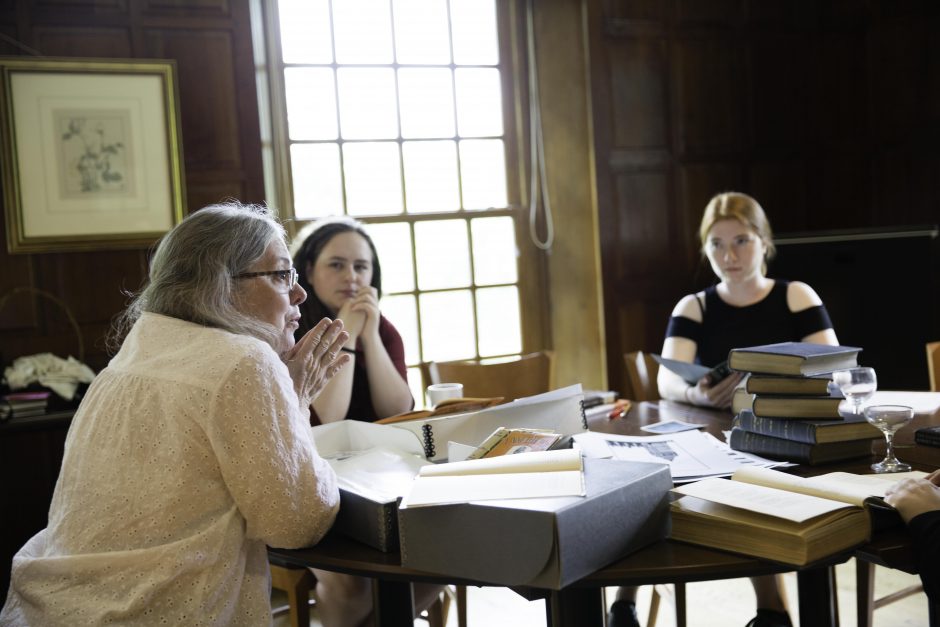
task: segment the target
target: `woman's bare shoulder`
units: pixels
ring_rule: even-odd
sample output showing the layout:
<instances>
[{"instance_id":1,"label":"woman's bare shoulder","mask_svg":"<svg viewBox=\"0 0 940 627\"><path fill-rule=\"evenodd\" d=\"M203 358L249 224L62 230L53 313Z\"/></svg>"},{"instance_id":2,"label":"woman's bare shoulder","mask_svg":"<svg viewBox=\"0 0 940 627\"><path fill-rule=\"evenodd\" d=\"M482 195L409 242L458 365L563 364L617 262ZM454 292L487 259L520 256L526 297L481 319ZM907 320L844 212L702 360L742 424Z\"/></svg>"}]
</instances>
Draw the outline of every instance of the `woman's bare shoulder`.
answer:
<instances>
[{"instance_id":1,"label":"woman's bare shoulder","mask_svg":"<svg viewBox=\"0 0 940 627\"><path fill-rule=\"evenodd\" d=\"M678 301L672 312L672 316L681 316L697 322L702 322L702 310L704 306L704 293L700 292L695 294L688 294Z\"/></svg>"},{"instance_id":2,"label":"woman's bare shoulder","mask_svg":"<svg viewBox=\"0 0 940 627\"><path fill-rule=\"evenodd\" d=\"M787 303L790 310L795 312L799 311L822 304L822 300L811 286L803 282L797 281L793 281L788 284L787 295Z\"/></svg>"}]
</instances>

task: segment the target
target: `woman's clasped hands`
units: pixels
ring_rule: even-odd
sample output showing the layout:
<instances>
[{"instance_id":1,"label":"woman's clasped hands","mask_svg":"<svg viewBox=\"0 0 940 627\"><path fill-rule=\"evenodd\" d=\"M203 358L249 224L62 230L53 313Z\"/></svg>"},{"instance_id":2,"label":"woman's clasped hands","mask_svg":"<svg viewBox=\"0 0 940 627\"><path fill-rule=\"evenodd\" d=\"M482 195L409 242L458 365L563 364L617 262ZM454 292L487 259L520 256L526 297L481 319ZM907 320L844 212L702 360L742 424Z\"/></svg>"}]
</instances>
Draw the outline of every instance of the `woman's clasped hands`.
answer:
<instances>
[{"instance_id":1,"label":"woman's clasped hands","mask_svg":"<svg viewBox=\"0 0 940 627\"><path fill-rule=\"evenodd\" d=\"M337 318L343 320L350 335L352 345L357 340L360 336L366 341L379 338L378 330L380 315L377 290L370 286L362 286L355 296L345 301L337 314Z\"/></svg>"},{"instance_id":2,"label":"woman's clasped hands","mask_svg":"<svg viewBox=\"0 0 940 627\"><path fill-rule=\"evenodd\" d=\"M341 349L349 339L349 334L344 330L342 321L323 318L320 322L306 333L283 357L287 366L300 402L300 407L308 407L324 387L350 360L349 354L341 353Z\"/></svg>"}]
</instances>

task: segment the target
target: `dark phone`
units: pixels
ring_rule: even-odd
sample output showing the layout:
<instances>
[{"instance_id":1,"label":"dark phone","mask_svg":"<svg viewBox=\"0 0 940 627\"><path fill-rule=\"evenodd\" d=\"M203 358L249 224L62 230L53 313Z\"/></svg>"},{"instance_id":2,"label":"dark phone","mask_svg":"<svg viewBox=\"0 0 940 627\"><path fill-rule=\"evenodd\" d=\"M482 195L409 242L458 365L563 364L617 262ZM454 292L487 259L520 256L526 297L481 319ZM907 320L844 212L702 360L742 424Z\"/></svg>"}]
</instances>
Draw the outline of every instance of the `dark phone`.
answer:
<instances>
[{"instance_id":1,"label":"dark phone","mask_svg":"<svg viewBox=\"0 0 940 627\"><path fill-rule=\"evenodd\" d=\"M731 374L731 370L728 365L727 360L719 364L710 370L706 375L709 379L712 386L718 383Z\"/></svg>"}]
</instances>

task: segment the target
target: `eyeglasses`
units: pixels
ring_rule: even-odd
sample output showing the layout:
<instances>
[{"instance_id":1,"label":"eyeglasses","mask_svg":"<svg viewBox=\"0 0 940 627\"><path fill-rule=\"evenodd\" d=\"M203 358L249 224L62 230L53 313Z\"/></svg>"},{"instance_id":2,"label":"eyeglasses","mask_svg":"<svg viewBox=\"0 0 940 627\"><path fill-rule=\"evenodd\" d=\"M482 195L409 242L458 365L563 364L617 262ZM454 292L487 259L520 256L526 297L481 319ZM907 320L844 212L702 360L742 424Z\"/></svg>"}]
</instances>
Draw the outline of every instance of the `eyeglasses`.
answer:
<instances>
[{"instance_id":1,"label":"eyeglasses","mask_svg":"<svg viewBox=\"0 0 940 627\"><path fill-rule=\"evenodd\" d=\"M277 285L285 288L285 291L291 291L297 285L298 279L298 274L296 269L292 267L288 269L267 271L241 273L233 276L234 279L251 278L265 276L274 276L274 280Z\"/></svg>"},{"instance_id":2,"label":"eyeglasses","mask_svg":"<svg viewBox=\"0 0 940 627\"><path fill-rule=\"evenodd\" d=\"M748 247L756 241L756 238L749 236L741 236L733 238L729 246L719 241L709 241L707 245L709 251L717 255L723 255L725 251L729 247L736 255L740 251Z\"/></svg>"}]
</instances>

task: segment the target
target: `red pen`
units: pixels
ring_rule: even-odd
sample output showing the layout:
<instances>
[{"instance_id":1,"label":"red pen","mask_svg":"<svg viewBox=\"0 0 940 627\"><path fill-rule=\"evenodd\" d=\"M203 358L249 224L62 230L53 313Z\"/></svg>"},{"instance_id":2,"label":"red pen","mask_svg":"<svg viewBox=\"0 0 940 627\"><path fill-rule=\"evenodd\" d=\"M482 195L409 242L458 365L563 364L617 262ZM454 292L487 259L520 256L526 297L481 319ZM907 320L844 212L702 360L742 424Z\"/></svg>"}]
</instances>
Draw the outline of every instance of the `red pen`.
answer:
<instances>
[{"instance_id":1,"label":"red pen","mask_svg":"<svg viewBox=\"0 0 940 627\"><path fill-rule=\"evenodd\" d=\"M615 402L614 408L608 413L608 419L612 420L618 418L625 416L629 408L629 401L623 400L619 400Z\"/></svg>"}]
</instances>

